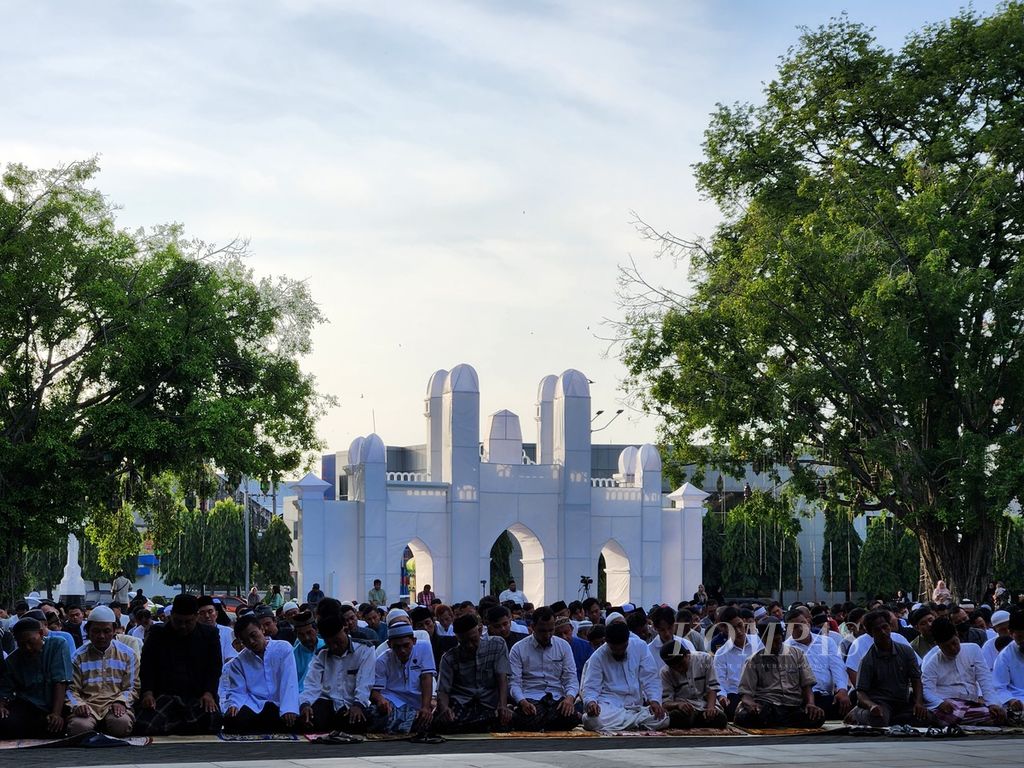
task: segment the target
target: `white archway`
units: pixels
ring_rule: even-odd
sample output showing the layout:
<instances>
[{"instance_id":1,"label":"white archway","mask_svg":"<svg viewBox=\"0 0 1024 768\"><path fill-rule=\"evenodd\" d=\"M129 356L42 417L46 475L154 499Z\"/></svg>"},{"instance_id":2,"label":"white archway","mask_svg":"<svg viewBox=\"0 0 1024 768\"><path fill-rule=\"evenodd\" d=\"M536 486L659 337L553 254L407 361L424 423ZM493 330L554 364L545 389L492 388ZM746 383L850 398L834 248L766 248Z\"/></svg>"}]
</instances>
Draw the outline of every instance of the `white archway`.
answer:
<instances>
[{"instance_id":1,"label":"white archway","mask_svg":"<svg viewBox=\"0 0 1024 768\"><path fill-rule=\"evenodd\" d=\"M537 606L546 604L545 584L545 559L543 546L534 532L521 523L515 523L506 529L516 539L522 551L523 578L520 589L533 604Z\"/></svg>"},{"instance_id":2,"label":"white archway","mask_svg":"<svg viewBox=\"0 0 1024 768\"><path fill-rule=\"evenodd\" d=\"M433 588L435 584L434 577L434 563L432 554L429 548L421 539L415 537L407 543L408 549L412 552L415 569L414 585L410 589L410 601L415 601L416 594L428 584Z\"/></svg>"},{"instance_id":3,"label":"white archway","mask_svg":"<svg viewBox=\"0 0 1024 768\"><path fill-rule=\"evenodd\" d=\"M621 545L615 539L611 539L602 546L599 554L604 557L605 570L606 599L612 606L619 606L630 601L630 593L631 579L629 558Z\"/></svg>"}]
</instances>

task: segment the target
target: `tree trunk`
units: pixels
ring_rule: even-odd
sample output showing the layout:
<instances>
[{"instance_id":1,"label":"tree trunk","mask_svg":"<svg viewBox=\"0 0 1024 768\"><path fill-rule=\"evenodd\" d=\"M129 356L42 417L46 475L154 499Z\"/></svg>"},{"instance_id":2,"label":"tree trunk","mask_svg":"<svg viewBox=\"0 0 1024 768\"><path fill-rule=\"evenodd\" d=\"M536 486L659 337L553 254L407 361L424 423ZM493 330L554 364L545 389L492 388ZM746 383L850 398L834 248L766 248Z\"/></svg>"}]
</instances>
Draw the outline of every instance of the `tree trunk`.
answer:
<instances>
[{"instance_id":1,"label":"tree trunk","mask_svg":"<svg viewBox=\"0 0 1024 768\"><path fill-rule=\"evenodd\" d=\"M25 573L25 566L21 532L14 529L6 531L0 538L0 606L9 607L22 597L23 578Z\"/></svg>"},{"instance_id":2,"label":"tree trunk","mask_svg":"<svg viewBox=\"0 0 1024 768\"><path fill-rule=\"evenodd\" d=\"M931 599L930 591L939 579L943 580L956 601L968 600L977 602L984 590L991 570L993 558L990 526L982 513L979 517L985 520L976 531L960 534L931 526L917 530L917 534L925 575L926 601Z\"/></svg>"}]
</instances>

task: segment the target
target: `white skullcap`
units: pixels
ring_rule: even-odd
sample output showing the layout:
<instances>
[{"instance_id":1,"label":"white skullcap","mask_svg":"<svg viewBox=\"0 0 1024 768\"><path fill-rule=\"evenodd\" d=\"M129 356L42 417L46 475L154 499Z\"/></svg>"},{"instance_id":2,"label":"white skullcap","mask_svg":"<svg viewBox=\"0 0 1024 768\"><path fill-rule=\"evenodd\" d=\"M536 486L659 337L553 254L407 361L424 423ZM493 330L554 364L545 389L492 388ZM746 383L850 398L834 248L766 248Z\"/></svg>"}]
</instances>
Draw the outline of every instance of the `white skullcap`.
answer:
<instances>
[{"instance_id":1,"label":"white skullcap","mask_svg":"<svg viewBox=\"0 0 1024 768\"><path fill-rule=\"evenodd\" d=\"M1009 612L1004 610L1000 610L993 613L991 618L991 622L993 626L1008 622L1010 618Z\"/></svg>"}]
</instances>

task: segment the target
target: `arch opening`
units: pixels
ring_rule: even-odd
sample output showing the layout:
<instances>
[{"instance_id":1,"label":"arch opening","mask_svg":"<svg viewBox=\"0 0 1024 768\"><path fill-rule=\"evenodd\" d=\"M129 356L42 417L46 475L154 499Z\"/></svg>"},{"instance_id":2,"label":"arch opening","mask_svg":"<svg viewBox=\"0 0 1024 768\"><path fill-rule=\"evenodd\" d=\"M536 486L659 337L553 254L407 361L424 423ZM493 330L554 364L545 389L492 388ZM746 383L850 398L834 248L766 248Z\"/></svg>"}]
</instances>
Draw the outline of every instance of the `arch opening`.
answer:
<instances>
[{"instance_id":1,"label":"arch opening","mask_svg":"<svg viewBox=\"0 0 1024 768\"><path fill-rule=\"evenodd\" d=\"M413 538L404 549L400 565L400 599L407 599L411 602L415 601L416 595L429 584L433 589L434 581L434 566L433 557L428 546L420 538Z\"/></svg>"},{"instance_id":2,"label":"arch opening","mask_svg":"<svg viewBox=\"0 0 1024 768\"><path fill-rule=\"evenodd\" d=\"M537 536L528 527L516 522L499 535L491 548L490 563L490 592L496 596L506 589L510 578L515 579L519 589L524 593L528 601L536 605L544 604L545 596L545 560L543 546Z\"/></svg>"},{"instance_id":3,"label":"arch opening","mask_svg":"<svg viewBox=\"0 0 1024 768\"><path fill-rule=\"evenodd\" d=\"M603 545L600 551L598 561L598 585L599 599L604 599L615 607L630 601L631 576L629 559L621 545L612 538ZM604 595L599 594L603 591Z\"/></svg>"}]
</instances>

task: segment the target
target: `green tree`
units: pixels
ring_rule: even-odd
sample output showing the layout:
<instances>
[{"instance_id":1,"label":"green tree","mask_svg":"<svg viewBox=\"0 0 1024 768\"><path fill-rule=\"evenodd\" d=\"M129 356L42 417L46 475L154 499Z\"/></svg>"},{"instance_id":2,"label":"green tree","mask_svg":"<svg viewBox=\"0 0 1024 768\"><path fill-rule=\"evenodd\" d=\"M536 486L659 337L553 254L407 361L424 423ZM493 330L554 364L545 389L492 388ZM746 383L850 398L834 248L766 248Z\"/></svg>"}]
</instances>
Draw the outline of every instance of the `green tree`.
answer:
<instances>
[{"instance_id":1,"label":"green tree","mask_svg":"<svg viewBox=\"0 0 1024 768\"><path fill-rule=\"evenodd\" d=\"M92 515L98 503L116 510L150 479L167 470L184 474L200 464L215 464L233 478L244 474L272 479L300 465L306 452L319 446L314 423L326 401L317 394L313 378L300 370L299 358L311 351L310 331L323 320L305 285L285 278L256 280L244 263L245 243L220 248L185 238L177 225L133 233L117 227L110 204L89 185L98 168L94 160L43 172L9 164L0 182L0 425L0 605L13 599L23 572L23 547L54 547Z\"/></svg>"},{"instance_id":2,"label":"green tree","mask_svg":"<svg viewBox=\"0 0 1024 768\"><path fill-rule=\"evenodd\" d=\"M702 520L702 551L703 555L702 576L702 582L710 594L714 587L723 587L723 549L725 533L724 528L724 515L716 509L709 509Z\"/></svg>"},{"instance_id":3,"label":"green tree","mask_svg":"<svg viewBox=\"0 0 1024 768\"><path fill-rule=\"evenodd\" d=\"M216 502L208 514L208 537L205 543L203 567L199 570L204 574L204 585L221 585L226 587L239 586L244 582L245 568L245 543L243 523L243 506L231 500L227 499Z\"/></svg>"},{"instance_id":4,"label":"green tree","mask_svg":"<svg viewBox=\"0 0 1024 768\"><path fill-rule=\"evenodd\" d=\"M755 491L748 500L729 511L725 520L722 554L722 574L723 588L729 596L767 596L777 592L781 602L785 590L800 590L800 553L797 537L802 527L794 512L789 495L781 495L777 498L767 492Z\"/></svg>"},{"instance_id":5,"label":"green tree","mask_svg":"<svg viewBox=\"0 0 1024 768\"><path fill-rule=\"evenodd\" d=\"M914 593L919 581L919 553L915 537L902 523L883 513L869 521L867 533L860 555L858 566L858 586L867 598L881 597L887 600L894 598L899 589Z\"/></svg>"},{"instance_id":6,"label":"green tree","mask_svg":"<svg viewBox=\"0 0 1024 768\"><path fill-rule=\"evenodd\" d=\"M151 479L147 484L145 491L137 503L137 509L158 555L175 543L182 529L183 516L186 511L185 498L182 484L177 476L169 472L163 472Z\"/></svg>"},{"instance_id":7,"label":"green tree","mask_svg":"<svg viewBox=\"0 0 1024 768\"><path fill-rule=\"evenodd\" d=\"M104 577L112 578L122 572L127 572L129 578L134 578L142 545L142 538L136 525L134 512L128 504L122 504L119 508L108 514L94 516L86 528L86 535L96 547L98 562Z\"/></svg>"},{"instance_id":8,"label":"green tree","mask_svg":"<svg viewBox=\"0 0 1024 768\"><path fill-rule=\"evenodd\" d=\"M256 561L259 583L284 585L291 583L292 534L284 520L280 517L274 516L258 541L256 549Z\"/></svg>"},{"instance_id":9,"label":"green tree","mask_svg":"<svg viewBox=\"0 0 1024 768\"><path fill-rule=\"evenodd\" d=\"M25 562L27 586L33 589L39 589L52 598L53 589L60 581L63 575L63 568L66 562L66 546L54 546L43 548L29 548L25 553Z\"/></svg>"},{"instance_id":10,"label":"green tree","mask_svg":"<svg viewBox=\"0 0 1024 768\"><path fill-rule=\"evenodd\" d=\"M1012 592L1019 592L1024 590L1024 520L1018 517L1003 516L996 529L994 562L993 567L993 578L1004 582L1005 586Z\"/></svg>"},{"instance_id":11,"label":"green tree","mask_svg":"<svg viewBox=\"0 0 1024 768\"><path fill-rule=\"evenodd\" d=\"M821 556L821 566L822 580L828 587L829 592L844 591L847 602L852 599L852 592L857 589L858 564L862 542L854 527L848 508L826 506L824 511L825 523Z\"/></svg>"},{"instance_id":12,"label":"green tree","mask_svg":"<svg viewBox=\"0 0 1024 768\"><path fill-rule=\"evenodd\" d=\"M696 165L697 184L722 211L724 219L708 240L686 240L638 222L641 234L657 241L665 253L689 261L691 291L649 285L634 267L622 270L624 360L630 372L626 384L644 409L662 417L667 467L690 462L737 472L745 461L765 455L790 466L794 486L810 498L819 463L836 467L836 485L850 492L829 502L886 510L915 532L929 581L944 578L958 594L977 594L991 568L995 523L1024 483L1024 264L1020 258L1024 232L1024 151L1020 61L1024 43L1024 4L1007 1L988 17L971 10L911 34L897 52L880 47L869 29L843 18L804 33L785 55L760 104L719 105L705 134L703 161Z\"/></svg>"},{"instance_id":13,"label":"green tree","mask_svg":"<svg viewBox=\"0 0 1024 768\"><path fill-rule=\"evenodd\" d=\"M506 588L509 581L512 577L511 563L510 558L515 548L511 534L506 530L495 540L490 552L490 590L492 595L497 596Z\"/></svg>"},{"instance_id":14,"label":"green tree","mask_svg":"<svg viewBox=\"0 0 1024 768\"><path fill-rule=\"evenodd\" d=\"M165 542L159 558L159 569L162 577L167 584L179 584L183 591L193 588L199 588L206 580L207 563L205 555L206 545L209 540L208 513L199 509L186 509L181 512L181 525L177 536Z\"/></svg>"}]
</instances>

